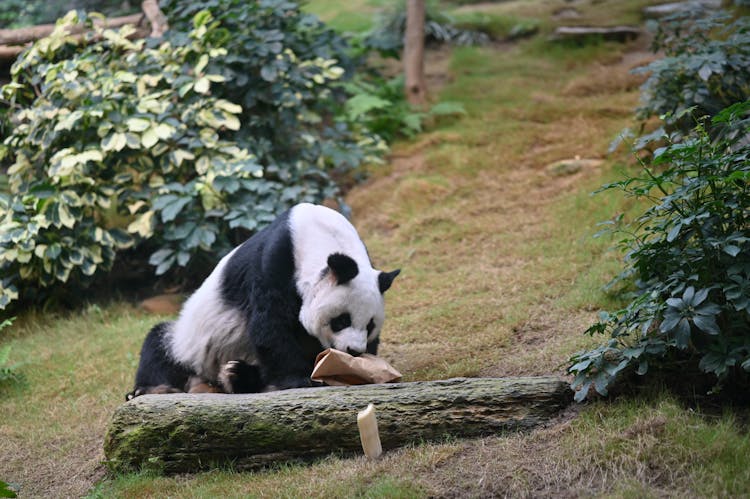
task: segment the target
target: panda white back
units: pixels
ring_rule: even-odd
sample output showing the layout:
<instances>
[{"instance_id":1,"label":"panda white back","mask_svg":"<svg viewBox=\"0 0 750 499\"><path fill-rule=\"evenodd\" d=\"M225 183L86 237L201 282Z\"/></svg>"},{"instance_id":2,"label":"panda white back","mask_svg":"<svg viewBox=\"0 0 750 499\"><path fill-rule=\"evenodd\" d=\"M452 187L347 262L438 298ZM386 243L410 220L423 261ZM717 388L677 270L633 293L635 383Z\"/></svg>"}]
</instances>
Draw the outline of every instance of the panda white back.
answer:
<instances>
[{"instance_id":1,"label":"panda white back","mask_svg":"<svg viewBox=\"0 0 750 499\"><path fill-rule=\"evenodd\" d=\"M222 272L227 263L235 252L237 248L223 257L211 274L184 304L177 320L171 327L167 337L174 357L178 362L191 368L196 374L210 380L216 379L222 364L230 360L254 361L255 356L246 338L247 330L246 320L241 312L223 302L220 291Z\"/></svg>"}]
</instances>

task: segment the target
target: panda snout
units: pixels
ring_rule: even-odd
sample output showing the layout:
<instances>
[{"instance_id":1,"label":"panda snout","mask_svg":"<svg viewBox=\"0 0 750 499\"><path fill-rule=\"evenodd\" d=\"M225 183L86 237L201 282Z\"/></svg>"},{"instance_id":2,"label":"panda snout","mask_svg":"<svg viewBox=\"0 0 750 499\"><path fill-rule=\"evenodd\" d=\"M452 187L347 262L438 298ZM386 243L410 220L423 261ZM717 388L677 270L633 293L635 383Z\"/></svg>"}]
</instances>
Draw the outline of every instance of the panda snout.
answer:
<instances>
[{"instance_id":1,"label":"panda snout","mask_svg":"<svg viewBox=\"0 0 750 499\"><path fill-rule=\"evenodd\" d=\"M360 351L356 349L350 348L352 347L347 347L347 353L355 357L357 357L364 353L363 351Z\"/></svg>"}]
</instances>

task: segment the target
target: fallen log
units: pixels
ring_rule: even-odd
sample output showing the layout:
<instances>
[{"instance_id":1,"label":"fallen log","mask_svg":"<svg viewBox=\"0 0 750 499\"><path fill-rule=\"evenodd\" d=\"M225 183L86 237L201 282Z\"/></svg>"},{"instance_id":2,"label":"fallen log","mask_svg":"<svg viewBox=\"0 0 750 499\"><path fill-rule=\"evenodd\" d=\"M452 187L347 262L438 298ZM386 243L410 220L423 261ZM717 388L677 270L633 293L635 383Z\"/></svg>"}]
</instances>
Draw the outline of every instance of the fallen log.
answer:
<instances>
[{"instance_id":1,"label":"fallen log","mask_svg":"<svg viewBox=\"0 0 750 499\"><path fill-rule=\"evenodd\" d=\"M561 26L556 28L551 37L552 40L557 41L568 40L572 41L583 42L592 38L597 38L609 41L625 42L636 39L641 33L641 28L630 26L593 27L589 26Z\"/></svg>"},{"instance_id":2,"label":"fallen log","mask_svg":"<svg viewBox=\"0 0 750 499\"><path fill-rule=\"evenodd\" d=\"M35 41L50 35L53 31L56 25L53 24L40 25L14 29L0 29L0 45L23 45L29 42ZM106 19L96 19L93 21L95 26L107 28L112 28L121 27L127 24L138 25L144 18L144 12L130 15ZM84 24L73 26L68 30L68 34L76 34L88 31L88 29Z\"/></svg>"},{"instance_id":3,"label":"fallen log","mask_svg":"<svg viewBox=\"0 0 750 499\"><path fill-rule=\"evenodd\" d=\"M298 389L257 394L232 395L222 394L190 394L144 395L127 402L115 411L104 444L106 463L112 471L122 472L148 468L167 473L196 471L229 462L238 470L259 468L279 461L304 460L334 452L348 454L361 452L356 414L370 403L375 404L383 449L387 450L415 442L440 440L447 436L466 437L498 434L532 428L548 420L572 400L572 395L565 380L554 377L526 377L522 378L460 378L438 381Z\"/></svg>"}]
</instances>

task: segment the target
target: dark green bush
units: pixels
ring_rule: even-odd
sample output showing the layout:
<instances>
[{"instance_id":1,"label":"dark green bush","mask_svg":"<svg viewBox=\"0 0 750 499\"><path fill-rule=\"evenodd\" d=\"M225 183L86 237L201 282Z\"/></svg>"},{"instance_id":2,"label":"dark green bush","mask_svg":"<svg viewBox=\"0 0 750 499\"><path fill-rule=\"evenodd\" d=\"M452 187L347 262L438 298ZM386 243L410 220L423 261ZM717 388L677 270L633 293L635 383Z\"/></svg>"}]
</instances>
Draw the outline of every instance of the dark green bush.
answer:
<instances>
[{"instance_id":1,"label":"dark green bush","mask_svg":"<svg viewBox=\"0 0 750 499\"><path fill-rule=\"evenodd\" d=\"M426 112L415 110L406 100L404 92L404 77L400 76L387 80L375 75L370 82L361 77L344 84L351 96L346 105L346 114L352 122L361 122L368 128L389 142L399 137L411 137L421 132L426 121L443 116L455 116L467 114L462 104L457 102L443 101L434 105Z\"/></svg>"},{"instance_id":2,"label":"dark green bush","mask_svg":"<svg viewBox=\"0 0 750 499\"><path fill-rule=\"evenodd\" d=\"M64 294L107 273L125 250L137 267L148 261L159 274L190 268L199 274L222 254L297 201L317 202L338 195L334 176L343 175L383 149L378 137L353 129L343 113L343 89L338 84L349 65L342 40L292 3L275 1L247 2L213 0L187 3L165 2L172 28L164 40L127 40L131 28L97 31L102 41L86 45L60 31L32 46L13 66L13 81L2 90L9 107L10 131L0 152L9 167L9 194L0 196L0 309L18 299L40 303L53 293ZM208 7L218 13L219 20L200 7ZM66 21L77 21L72 13Z\"/></svg>"},{"instance_id":3,"label":"dark green bush","mask_svg":"<svg viewBox=\"0 0 750 499\"><path fill-rule=\"evenodd\" d=\"M650 74L642 88L642 104L638 111L639 117L664 116L664 129L669 133L688 134L693 128L692 116L713 116L721 110L737 102L742 102L750 97L750 19L742 15L733 20L729 13L722 11L713 12L699 9L690 10L667 17L659 23L654 42L654 50L663 52L665 56L636 71ZM664 133L661 128L645 139L657 138Z\"/></svg>"},{"instance_id":4,"label":"dark green bush","mask_svg":"<svg viewBox=\"0 0 750 499\"><path fill-rule=\"evenodd\" d=\"M677 142L667 136L668 145L656 151L652 166L643 166L641 173L604 187L605 191L616 189L652 205L631 224L616 223L612 230L622 237L620 244L626 255L626 268L616 281L634 286L633 299L625 308L613 313L604 313L587 333L608 335L608 341L596 349L577 353L572 357L569 372L575 375L573 386L577 400L585 399L593 387L599 394L606 395L610 386L621 373L635 371L642 376L655 366L668 367L687 361L695 362L702 372L714 375L718 385L731 384L742 371L750 371L750 192L750 144L746 139L750 133L748 121L737 121L750 113L750 101L725 109L707 122L701 121L689 136ZM738 132L713 139L707 132L707 123L712 127L723 126ZM683 370L682 377L692 374Z\"/></svg>"}]
</instances>

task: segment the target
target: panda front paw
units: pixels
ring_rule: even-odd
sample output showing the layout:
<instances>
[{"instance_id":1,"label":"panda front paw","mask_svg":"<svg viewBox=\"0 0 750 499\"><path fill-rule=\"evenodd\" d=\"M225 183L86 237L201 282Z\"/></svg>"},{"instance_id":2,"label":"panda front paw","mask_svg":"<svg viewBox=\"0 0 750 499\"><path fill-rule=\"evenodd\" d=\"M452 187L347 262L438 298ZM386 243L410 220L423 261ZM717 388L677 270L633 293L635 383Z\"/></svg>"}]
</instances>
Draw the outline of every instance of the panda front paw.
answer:
<instances>
[{"instance_id":1,"label":"panda front paw","mask_svg":"<svg viewBox=\"0 0 750 499\"><path fill-rule=\"evenodd\" d=\"M261 391L262 385L260 373L257 367L240 360L226 362L222 367L218 376L219 386L227 393L253 393Z\"/></svg>"},{"instance_id":2,"label":"panda front paw","mask_svg":"<svg viewBox=\"0 0 750 499\"><path fill-rule=\"evenodd\" d=\"M180 393L184 393L184 391L178 388L177 388L164 384L160 385L154 386L138 386L131 392L126 395L126 401L129 401L139 396L149 394L163 394Z\"/></svg>"}]
</instances>

